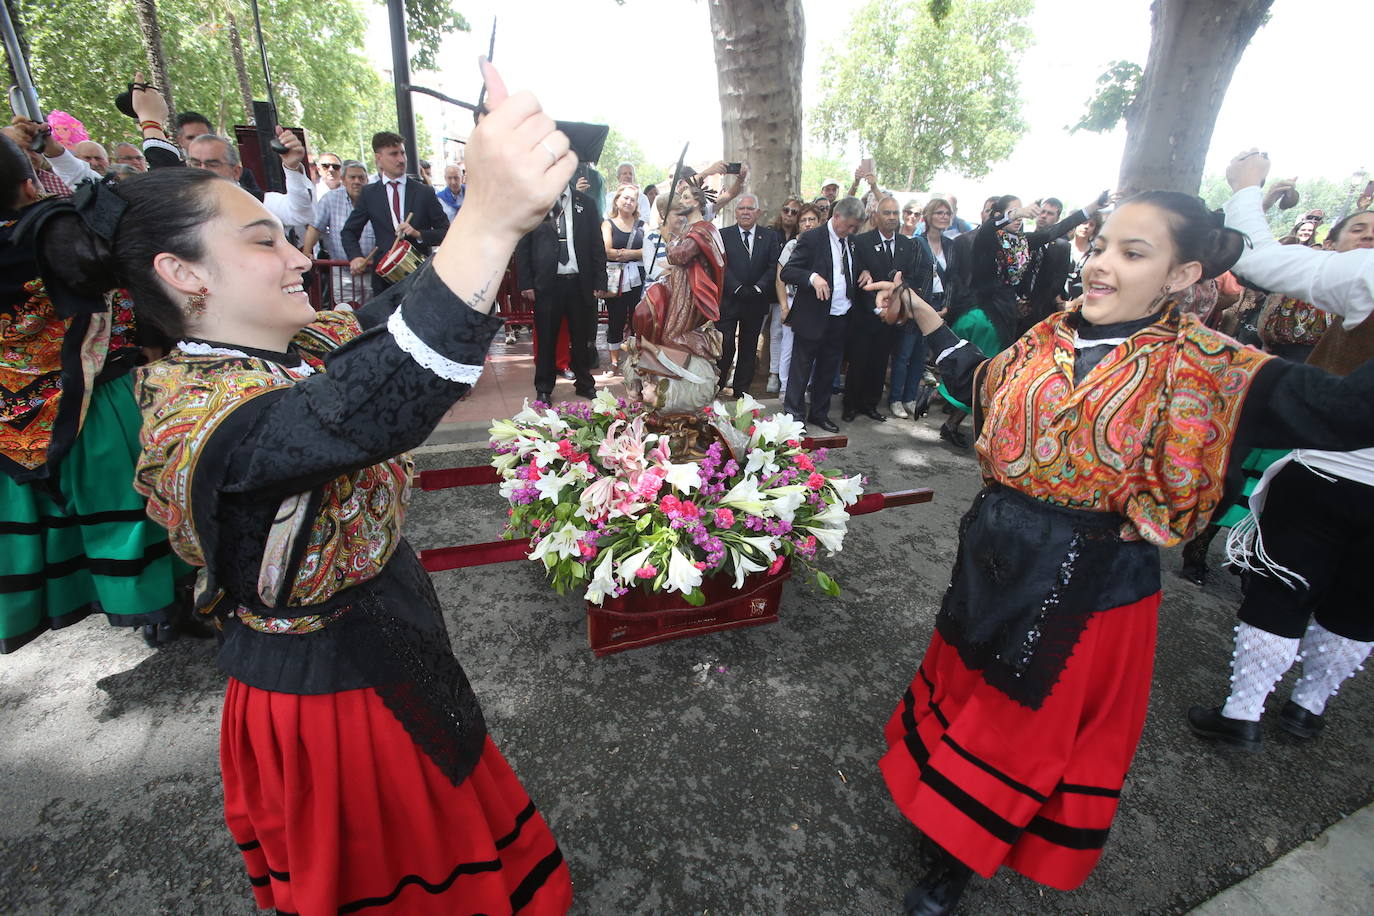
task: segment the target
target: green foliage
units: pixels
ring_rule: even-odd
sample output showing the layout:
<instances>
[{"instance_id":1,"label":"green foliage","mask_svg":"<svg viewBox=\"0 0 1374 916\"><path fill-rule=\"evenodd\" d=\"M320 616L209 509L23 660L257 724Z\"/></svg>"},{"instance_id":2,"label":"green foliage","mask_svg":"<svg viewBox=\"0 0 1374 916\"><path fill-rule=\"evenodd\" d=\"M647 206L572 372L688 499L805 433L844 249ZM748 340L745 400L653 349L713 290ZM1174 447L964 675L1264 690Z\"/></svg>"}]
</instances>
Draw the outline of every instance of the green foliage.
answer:
<instances>
[{"instance_id":1,"label":"green foliage","mask_svg":"<svg viewBox=\"0 0 1374 916\"><path fill-rule=\"evenodd\" d=\"M449 0L405 0L407 36L412 50L411 65L412 70L435 70L439 68L437 57L444 34L454 31L469 31L469 24ZM385 5L385 0L379 0L380 4Z\"/></svg>"},{"instance_id":2,"label":"green foliage","mask_svg":"<svg viewBox=\"0 0 1374 916\"><path fill-rule=\"evenodd\" d=\"M261 0L261 19L281 122L306 127L312 149L372 159L368 142L375 129L396 129L393 91L362 55L366 16L354 0ZM113 100L139 70L147 73L148 67L131 0L17 0L31 50L31 66L45 110L64 109L83 121L94 138L108 144L138 136L134 123L114 109ZM232 125L249 123L240 98L228 36L227 13L233 12L239 24L250 82L257 100L267 98L252 28L251 8L242 0L159 0L158 11L175 105L180 110L195 109L210 118L222 132Z\"/></svg>"},{"instance_id":3,"label":"green foliage","mask_svg":"<svg viewBox=\"0 0 1374 916\"><path fill-rule=\"evenodd\" d=\"M809 201L820 196L821 183L830 178L840 179L843 185L840 190L842 194L847 190L857 163L846 163L842 157L827 152L822 154L807 151L803 156L801 187L797 189L804 200Z\"/></svg>"},{"instance_id":4,"label":"green foliage","mask_svg":"<svg viewBox=\"0 0 1374 916\"><path fill-rule=\"evenodd\" d=\"M1078 122L1067 130L1071 133L1084 130L1101 133L1114 129L1123 119L1138 94L1143 73L1140 66L1130 61L1118 60L1111 64L1107 70L1098 77L1093 97L1088 100L1086 112Z\"/></svg>"},{"instance_id":5,"label":"green foliage","mask_svg":"<svg viewBox=\"0 0 1374 916\"><path fill-rule=\"evenodd\" d=\"M835 147L857 136L866 155L872 156L883 184L922 187L943 169L974 178L985 175L992 164L1006 157L1027 127L1019 115L1020 101L1016 76L1018 57L1032 39L1026 22L1033 0L950 0L944 20L936 23L926 0L871 0L856 12L841 46L828 49L823 70L823 97L813 116L812 130L822 141Z\"/></svg>"},{"instance_id":6,"label":"green foliage","mask_svg":"<svg viewBox=\"0 0 1374 916\"><path fill-rule=\"evenodd\" d=\"M1290 233L1301 217L1312 209L1323 209L1326 219L1318 229L1318 237L1323 238L1344 206L1349 202L1353 209L1353 197L1348 179L1342 180L1317 177L1299 179L1296 184L1300 199L1298 205L1289 210L1280 210L1276 205L1265 214L1271 230L1277 239ZM1199 193L1209 208L1218 209L1233 195L1223 175L1210 175L1203 177Z\"/></svg>"},{"instance_id":7,"label":"green foliage","mask_svg":"<svg viewBox=\"0 0 1374 916\"><path fill-rule=\"evenodd\" d=\"M615 176L618 165L624 161L633 164L637 180L643 185L654 182L667 174L668 166L651 164L639 144L623 134L612 125L597 167L604 177L607 191L612 191L616 185Z\"/></svg>"},{"instance_id":8,"label":"green foliage","mask_svg":"<svg viewBox=\"0 0 1374 916\"><path fill-rule=\"evenodd\" d=\"M815 570L815 577L817 585L822 592L833 597L838 597L841 592L840 587L833 578L823 571L819 570Z\"/></svg>"}]
</instances>

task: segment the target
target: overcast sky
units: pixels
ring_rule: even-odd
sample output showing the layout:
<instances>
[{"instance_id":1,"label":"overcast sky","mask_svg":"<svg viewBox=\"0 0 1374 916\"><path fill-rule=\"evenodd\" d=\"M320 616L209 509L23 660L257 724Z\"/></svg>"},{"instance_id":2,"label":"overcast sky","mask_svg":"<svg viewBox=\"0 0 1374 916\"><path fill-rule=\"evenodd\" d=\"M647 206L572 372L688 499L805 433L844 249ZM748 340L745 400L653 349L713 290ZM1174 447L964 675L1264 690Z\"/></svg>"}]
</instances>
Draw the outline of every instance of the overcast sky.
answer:
<instances>
[{"instance_id":1,"label":"overcast sky","mask_svg":"<svg viewBox=\"0 0 1374 916\"><path fill-rule=\"evenodd\" d=\"M500 15L495 59L511 89L530 88L555 118L607 121L636 142L666 171L687 139L693 144L689 159L699 165L720 157L722 146L716 74L706 0L548 0L455 0L474 30L446 38L442 73L416 75L415 81L467 99L476 92L475 55L485 52L493 14ZM1214 133L1208 171L1221 171L1234 151L1256 144L1270 153L1278 173L1344 179L1358 168L1374 168L1374 119L1370 118L1369 39L1374 27L1374 0L1276 0L1270 22L1259 31L1238 67ZM1124 142L1124 128L1107 135L1069 134L1063 128L1080 118L1097 76L1116 58L1145 62L1149 40L1149 0L1038 0L1030 22L1036 41L1021 59L1023 115L1030 127L1011 156L978 181L942 175L933 184L969 200L992 193L1016 193L1028 199L1055 194L1073 205L1115 182ZM807 30L803 108L818 100L820 65L862 0L803 0ZM436 136L465 136L471 122L464 112L418 96L415 104ZM368 4L372 20L367 52L381 70L391 65L384 7ZM821 151L808 134L806 147Z\"/></svg>"}]
</instances>

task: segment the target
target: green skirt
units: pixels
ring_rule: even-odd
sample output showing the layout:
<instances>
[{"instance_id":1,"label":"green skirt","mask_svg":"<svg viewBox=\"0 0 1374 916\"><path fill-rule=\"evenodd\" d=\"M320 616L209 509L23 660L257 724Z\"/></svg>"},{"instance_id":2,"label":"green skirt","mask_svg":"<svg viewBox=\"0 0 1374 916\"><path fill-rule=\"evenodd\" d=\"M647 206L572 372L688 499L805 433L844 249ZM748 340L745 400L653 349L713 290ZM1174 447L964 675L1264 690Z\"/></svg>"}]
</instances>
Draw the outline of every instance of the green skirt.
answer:
<instances>
[{"instance_id":1,"label":"green skirt","mask_svg":"<svg viewBox=\"0 0 1374 916\"><path fill-rule=\"evenodd\" d=\"M1289 453L1289 449L1262 449L1256 448L1249 452L1242 465L1244 480L1242 493L1238 497L1214 523L1221 527L1233 527L1249 513L1249 498L1266 470L1273 463Z\"/></svg>"},{"instance_id":2,"label":"green skirt","mask_svg":"<svg viewBox=\"0 0 1374 916\"><path fill-rule=\"evenodd\" d=\"M0 654L13 652L47 630L74 624L92 613L104 612L113 625L132 626L164 622L176 598L176 585L194 571L171 552L165 529L146 516L144 498L133 490L134 468L140 452L141 416L134 397L131 377L126 375L96 387L81 432L56 471L55 495L50 481L38 485L20 484L0 473Z\"/></svg>"},{"instance_id":3,"label":"green skirt","mask_svg":"<svg viewBox=\"0 0 1374 916\"><path fill-rule=\"evenodd\" d=\"M950 328L958 336L978 348L989 359L1001 352L1008 344L1002 343L992 322L981 308L972 308L957 318ZM971 408L953 396L941 381L938 386L938 391L944 400L965 413L972 413Z\"/></svg>"}]
</instances>

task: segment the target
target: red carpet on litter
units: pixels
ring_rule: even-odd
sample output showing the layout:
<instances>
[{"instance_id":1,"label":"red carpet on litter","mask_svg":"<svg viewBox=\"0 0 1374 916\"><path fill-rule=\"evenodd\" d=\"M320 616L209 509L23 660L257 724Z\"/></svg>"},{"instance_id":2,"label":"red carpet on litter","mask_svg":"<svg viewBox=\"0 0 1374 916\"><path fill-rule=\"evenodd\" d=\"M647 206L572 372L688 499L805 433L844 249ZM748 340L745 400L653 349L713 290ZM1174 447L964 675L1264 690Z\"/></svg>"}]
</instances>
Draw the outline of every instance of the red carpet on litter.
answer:
<instances>
[{"instance_id":1,"label":"red carpet on litter","mask_svg":"<svg viewBox=\"0 0 1374 916\"><path fill-rule=\"evenodd\" d=\"M1152 676L1159 592L1137 602L1096 614L1088 623L1056 686L1038 711L1016 703L966 667L956 651L936 633L913 682L884 729L888 749L879 763L895 803L921 832L986 878L1004 864L1036 881L1066 891L1082 885L1100 857L1144 723Z\"/></svg>"},{"instance_id":2,"label":"red carpet on litter","mask_svg":"<svg viewBox=\"0 0 1374 916\"><path fill-rule=\"evenodd\" d=\"M415 743L372 688L304 696L261 691L230 678L223 712L221 750L227 823L244 856L258 907L307 916L355 913L415 916L475 914L564 914L572 902L569 871L549 829L490 737L474 771L456 788Z\"/></svg>"}]
</instances>

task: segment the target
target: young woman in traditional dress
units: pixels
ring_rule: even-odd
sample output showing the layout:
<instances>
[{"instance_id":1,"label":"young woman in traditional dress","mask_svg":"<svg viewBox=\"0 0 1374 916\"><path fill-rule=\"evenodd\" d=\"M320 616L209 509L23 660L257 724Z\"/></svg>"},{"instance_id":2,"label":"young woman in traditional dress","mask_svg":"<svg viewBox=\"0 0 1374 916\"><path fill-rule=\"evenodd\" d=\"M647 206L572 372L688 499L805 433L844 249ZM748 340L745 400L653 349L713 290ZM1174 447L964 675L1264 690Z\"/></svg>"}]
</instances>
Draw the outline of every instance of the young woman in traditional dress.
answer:
<instances>
[{"instance_id":1,"label":"young woman in traditional dress","mask_svg":"<svg viewBox=\"0 0 1374 916\"><path fill-rule=\"evenodd\" d=\"M111 289L89 298L76 297L64 286L44 283L31 234L15 232L40 196L29 158L8 135L0 138L0 653L13 652L48 630L67 626L102 610L112 624L142 627L146 641L155 646L173 637L172 620L182 623L189 613L189 589L178 593L178 585L192 570L172 554L165 530L146 516L144 498L133 490L140 418L129 372L141 359L128 300ZM80 188L77 204L90 220L102 218L90 206L92 189Z\"/></svg>"},{"instance_id":2,"label":"young woman in traditional dress","mask_svg":"<svg viewBox=\"0 0 1374 916\"><path fill-rule=\"evenodd\" d=\"M136 480L179 555L204 570L200 606L224 628L219 662L229 676L220 736L226 817L261 908L303 914L563 913L571 903L571 882L558 845L485 728L480 706L454 656L434 588L400 531L412 470L406 451L422 443L446 411L477 381L490 341L503 323L489 311L515 242L548 212L577 165L567 140L528 92L508 97L498 75L486 69L489 113L472 132L466 152L469 179L465 204L431 261L359 312L314 312L299 281L310 262L286 240L281 223L237 185L204 170L164 169L101 190L110 220L94 228L73 216L51 219L41 244L63 256L51 271L88 296L117 284L129 287L139 315L178 342L169 355L139 372L143 449Z\"/></svg>"},{"instance_id":3,"label":"young woman in traditional dress","mask_svg":"<svg viewBox=\"0 0 1374 916\"><path fill-rule=\"evenodd\" d=\"M950 331L928 305L904 289L952 391L973 406L985 487L962 522L957 559L926 657L885 730L889 749L880 763L893 799L929 842L930 870L906 898L907 913L950 914L973 873L990 878L1003 864L1054 888L1073 889L1085 880L1101 855L1144 720L1151 680L1159 590L1159 548L1179 544L1201 529L1224 499L1228 470L1249 445L1282 444L1345 448L1374 444L1374 365L1342 379L1238 345L1177 308L1180 291L1233 265L1244 241L1191 195L1148 191L1119 206L1096 239L1084 272L1084 300L1048 318L991 360ZM873 287L892 296L891 281Z\"/></svg>"}]
</instances>

